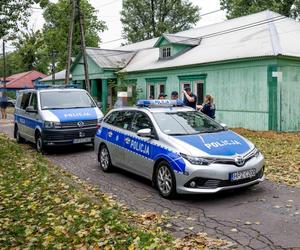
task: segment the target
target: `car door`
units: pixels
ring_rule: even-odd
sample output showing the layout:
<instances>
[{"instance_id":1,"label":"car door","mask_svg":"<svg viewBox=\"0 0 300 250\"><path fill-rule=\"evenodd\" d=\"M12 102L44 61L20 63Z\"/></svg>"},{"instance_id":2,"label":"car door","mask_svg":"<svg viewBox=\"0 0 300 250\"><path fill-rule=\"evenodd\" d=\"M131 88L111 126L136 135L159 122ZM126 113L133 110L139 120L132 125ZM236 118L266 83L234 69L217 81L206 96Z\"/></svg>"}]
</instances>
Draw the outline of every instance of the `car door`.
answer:
<instances>
[{"instance_id":1,"label":"car door","mask_svg":"<svg viewBox=\"0 0 300 250\"><path fill-rule=\"evenodd\" d=\"M110 152L113 164L114 164L122 168L126 168L126 164L124 158L126 153L125 144L125 139L129 129L131 125L132 120L134 116L134 111L129 111L123 110L121 111L117 111L113 112L105 121L107 125L105 129L106 131L106 140L111 143L108 143L109 152Z\"/></svg>"},{"instance_id":2,"label":"car door","mask_svg":"<svg viewBox=\"0 0 300 250\"><path fill-rule=\"evenodd\" d=\"M34 91L31 95L28 107L31 107L32 111L30 112L29 112L25 109L27 119L28 117L27 126L27 133L31 141L35 141L35 129L38 123L39 123L38 106L37 94ZM34 110L36 112L31 112Z\"/></svg>"},{"instance_id":3,"label":"car door","mask_svg":"<svg viewBox=\"0 0 300 250\"><path fill-rule=\"evenodd\" d=\"M16 118L18 122L18 126L20 134L22 137L28 140L30 140L29 131L29 127L28 118L26 112L27 111L25 111L29 104L31 93L32 92L23 92L22 95L20 107L17 113Z\"/></svg>"},{"instance_id":4,"label":"car door","mask_svg":"<svg viewBox=\"0 0 300 250\"><path fill-rule=\"evenodd\" d=\"M152 138L139 137L136 132L141 129L150 128L155 138L155 130L151 120L147 114L141 111L136 111L136 113L131 126L130 131L125 139L126 146L129 150L125 155L125 161L127 165L128 169L147 178L151 178L153 170L153 161L151 156L153 149L153 144L155 144L156 139Z\"/></svg>"}]
</instances>

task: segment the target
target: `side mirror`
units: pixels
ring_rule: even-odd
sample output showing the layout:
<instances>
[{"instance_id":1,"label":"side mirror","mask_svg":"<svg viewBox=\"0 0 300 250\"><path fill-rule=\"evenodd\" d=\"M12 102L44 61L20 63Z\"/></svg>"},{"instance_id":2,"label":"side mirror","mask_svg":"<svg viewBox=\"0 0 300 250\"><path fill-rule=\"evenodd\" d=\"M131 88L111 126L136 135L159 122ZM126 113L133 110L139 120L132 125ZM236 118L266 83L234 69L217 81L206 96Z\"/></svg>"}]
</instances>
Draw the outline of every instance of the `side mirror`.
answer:
<instances>
[{"instance_id":1,"label":"side mirror","mask_svg":"<svg viewBox=\"0 0 300 250\"><path fill-rule=\"evenodd\" d=\"M29 106L26 108L26 112L31 113L37 113L37 112L36 108L35 110L33 106Z\"/></svg>"},{"instance_id":2,"label":"side mirror","mask_svg":"<svg viewBox=\"0 0 300 250\"><path fill-rule=\"evenodd\" d=\"M152 137L151 129L149 128L144 128L146 129L141 129L137 131L137 135L141 137Z\"/></svg>"},{"instance_id":3,"label":"side mirror","mask_svg":"<svg viewBox=\"0 0 300 250\"><path fill-rule=\"evenodd\" d=\"M223 123L219 124L227 131L229 129L227 125Z\"/></svg>"}]
</instances>

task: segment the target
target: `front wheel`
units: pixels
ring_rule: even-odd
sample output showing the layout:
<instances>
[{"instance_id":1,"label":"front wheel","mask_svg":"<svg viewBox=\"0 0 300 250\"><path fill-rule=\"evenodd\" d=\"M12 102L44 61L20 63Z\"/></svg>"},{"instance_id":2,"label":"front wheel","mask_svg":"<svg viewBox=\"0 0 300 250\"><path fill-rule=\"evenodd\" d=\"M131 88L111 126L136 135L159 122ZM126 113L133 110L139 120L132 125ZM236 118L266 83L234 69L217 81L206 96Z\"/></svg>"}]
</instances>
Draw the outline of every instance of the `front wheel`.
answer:
<instances>
[{"instance_id":1,"label":"front wheel","mask_svg":"<svg viewBox=\"0 0 300 250\"><path fill-rule=\"evenodd\" d=\"M45 147L42 137L40 133L39 132L36 136L36 149L38 153L44 154L45 152Z\"/></svg>"},{"instance_id":2,"label":"front wheel","mask_svg":"<svg viewBox=\"0 0 300 250\"><path fill-rule=\"evenodd\" d=\"M156 171L156 185L161 196L168 199L173 198L176 194L176 182L174 174L168 162L164 161L163 161L159 163L159 164Z\"/></svg>"},{"instance_id":3,"label":"front wheel","mask_svg":"<svg viewBox=\"0 0 300 250\"><path fill-rule=\"evenodd\" d=\"M99 159L100 166L104 172L109 172L111 171L113 167L111 161L110 155L107 147L105 146L107 145L101 145L100 148L98 156L98 161Z\"/></svg>"}]
</instances>

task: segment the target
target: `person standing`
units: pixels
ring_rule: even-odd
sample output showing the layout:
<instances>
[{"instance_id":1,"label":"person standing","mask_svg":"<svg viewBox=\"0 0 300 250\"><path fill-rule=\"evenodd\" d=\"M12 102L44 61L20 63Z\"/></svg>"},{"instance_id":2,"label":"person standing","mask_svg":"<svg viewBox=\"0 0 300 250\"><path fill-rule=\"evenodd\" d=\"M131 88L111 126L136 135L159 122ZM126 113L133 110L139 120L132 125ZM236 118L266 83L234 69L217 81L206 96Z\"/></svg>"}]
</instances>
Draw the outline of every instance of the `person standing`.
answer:
<instances>
[{"instance_id":1,"label":"person standing","mask_svg":"<svg viewBox=\"0 0 300 250\"><path fill-rule=\"evenodd\" d=\"M162 92L161 92L158 97L158 99L163 100L164 100L167 95Z\"/></svg>"},{"instance_id":2,"label":"person standing","mask_svg":"<svg viewBox=\"0 0 300 250\"><path fill-rule=\"evenodd\" d=\"M200 111L213 119L215 119L215 112L216 108L214 103L213 102L213 97L209 94L205 96L204 104L201 106L199 106Z\"/></svg>"},{"instance_id":3,"label":"person standing","mask_svg":"<svg viewBox=\"0 0 300 250\"><path fill-rule=\"evenodd\" d=\"M0 100L0 104L1 112L2 119L7 119L7 114L6 110L8 106L8 99L5 92L4 93L3 91L2 96Z\"/></svg>"},{"instance_id":4,"label":"person standing","mask_svg":"<svg viewBox=\"0 0 300 250\"><path fill-rule=\"evenodd\" d=\"M178 98L178 92L176 91L172 91L171 96L171 100L177 100Z\"/></svg>"},{"instance_id":5,"label":"person standing","mask_svg":"<svg viewBox=\"0 0 300 250\"><path fill-rule=\"evenodd\" d=\"M184 93L184 98L183 102L185 106L188 106L193 108L196 109L197 100L197 96L191 92L191 91L190 87L188 87L183 90L182 91L183 95Z\"/></svg>"}]
</instances>

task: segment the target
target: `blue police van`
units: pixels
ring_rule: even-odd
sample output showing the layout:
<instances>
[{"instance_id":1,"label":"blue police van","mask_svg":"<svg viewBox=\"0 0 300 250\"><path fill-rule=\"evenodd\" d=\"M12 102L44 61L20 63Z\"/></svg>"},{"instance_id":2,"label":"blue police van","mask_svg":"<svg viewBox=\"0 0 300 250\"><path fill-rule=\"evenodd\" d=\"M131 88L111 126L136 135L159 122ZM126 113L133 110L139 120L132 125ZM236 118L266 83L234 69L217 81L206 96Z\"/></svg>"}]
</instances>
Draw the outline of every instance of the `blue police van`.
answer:
<instances>
[{"instance_id":1,"label":"blue police van","mask_svg":"<svg viewBox=\"0 0 300 250\"><path fill-rule=\"evenodd\" d=\"M99 127L103 117L102 113L88 92L82 89L70 89L65 88L61 89L47 89L35 90L33 89L20 91L16 101L14 117L14 136L18 142L23 142L24 140L35 143L38 152L44 152L47 147L53 146L77 144L88 143L93 143L96 132Z\"/></svg>"}]
</instances>

